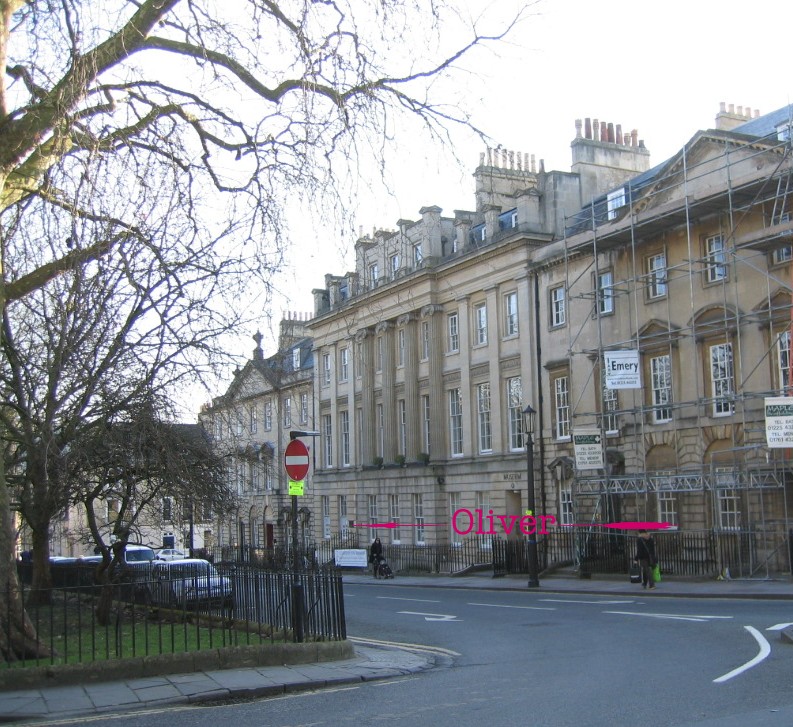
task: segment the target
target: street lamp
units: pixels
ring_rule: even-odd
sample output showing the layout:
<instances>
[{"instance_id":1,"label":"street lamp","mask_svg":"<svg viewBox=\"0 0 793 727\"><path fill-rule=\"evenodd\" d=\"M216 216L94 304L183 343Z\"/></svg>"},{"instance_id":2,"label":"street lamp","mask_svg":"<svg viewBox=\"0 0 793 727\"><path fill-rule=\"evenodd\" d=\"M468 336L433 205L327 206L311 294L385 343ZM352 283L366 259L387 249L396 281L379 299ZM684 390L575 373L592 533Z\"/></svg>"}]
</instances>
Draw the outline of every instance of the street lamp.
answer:
<instances>
[{"instance_id":1,"label":"street lamp","mask_svg":"<svg viewBox=\"0 0 793 727\"><path fill-rule=\"evenodd\" d=\"M533 438L536 412L529 404L523 411L525 425L524 430L527 458L527 477L528 481L527 504L528 510L531 516L536 517L536 505L535 492ZM539 587L539 569L536 534L536 529L530 534L528 542L529 573L528 588Z\"/></svg>"}]
</instances>

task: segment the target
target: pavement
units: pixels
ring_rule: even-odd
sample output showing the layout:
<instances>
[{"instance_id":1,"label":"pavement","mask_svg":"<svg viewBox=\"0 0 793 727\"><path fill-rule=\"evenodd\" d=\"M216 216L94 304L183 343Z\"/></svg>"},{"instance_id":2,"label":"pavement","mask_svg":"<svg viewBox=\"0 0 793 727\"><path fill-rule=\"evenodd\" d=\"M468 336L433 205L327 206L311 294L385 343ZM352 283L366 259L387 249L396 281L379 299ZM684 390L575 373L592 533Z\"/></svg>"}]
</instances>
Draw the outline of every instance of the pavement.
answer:
<instances>
[{"instance_id":1,"label":"pavement","mask_svg":"<svg viewBox=\"0 0 793 727\"><path fill-rule=\"evenodd\" d=\"M154 709L171 705L265 697L413 674L451 661L453 654L436 648L352 638L355 658L321 663L207 671L79 685L0 691L0 722L31 724L140 709ZM793 600L793 580L789 575L755 579L705 580L674 579L661 581L651 597L736 598ZM401 576L384 581L362 573L344 573L344 584L366 585L381 589L399 586L464 589L527 591L526 576L493 577L488 571L461 576ZM591 595L650 595L624 577L595 575L590 579L580 578L570 571L541 577L537 592Z\"/></svg>"}]
</instances>

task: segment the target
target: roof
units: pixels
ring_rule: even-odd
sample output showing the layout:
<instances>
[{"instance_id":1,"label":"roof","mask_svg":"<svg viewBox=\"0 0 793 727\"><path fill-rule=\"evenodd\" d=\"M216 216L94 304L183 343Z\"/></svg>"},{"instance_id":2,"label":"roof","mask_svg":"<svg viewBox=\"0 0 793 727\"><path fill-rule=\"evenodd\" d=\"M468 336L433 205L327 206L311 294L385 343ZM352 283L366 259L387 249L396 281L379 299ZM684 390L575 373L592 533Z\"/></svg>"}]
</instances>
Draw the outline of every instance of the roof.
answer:
<instances>
[{"instance_id":1,"label":"roof","mask_svg":"<svg viewBox=\"0 0 793 727\"><path fill-rule=\"evenodd\" d=\"M789 105L772 112L751 120L734 128L733 131L743 134L759 137L776 136L778 127L786 123L790 124L793 117L793 105Z\"/></svg>"},{"instance_id":2,"label":"roof","mask_svg":"<svg viewBox=\"0 0 793 727\"><path fill-rule=\"evenodd\" d=\"M626 209L641 196L643 190L665 174L669 164L679 157L681 152L677 153L661 163L621 184L585 205L575 214L569 217L565 232L569 236L591 229L593 216L596 226L609 221L608 198L614 191L625 189L625 197L623 208ZM793 117L793 105L789 105L775 111L744 123L729 131L717 131L699 132L687 143L686 147L704 135L709 136L717 135L723 137L739 139L748 136L763 139L770 137L776 141L779 127L790 122Z\"/></svg>"}]
</instances>

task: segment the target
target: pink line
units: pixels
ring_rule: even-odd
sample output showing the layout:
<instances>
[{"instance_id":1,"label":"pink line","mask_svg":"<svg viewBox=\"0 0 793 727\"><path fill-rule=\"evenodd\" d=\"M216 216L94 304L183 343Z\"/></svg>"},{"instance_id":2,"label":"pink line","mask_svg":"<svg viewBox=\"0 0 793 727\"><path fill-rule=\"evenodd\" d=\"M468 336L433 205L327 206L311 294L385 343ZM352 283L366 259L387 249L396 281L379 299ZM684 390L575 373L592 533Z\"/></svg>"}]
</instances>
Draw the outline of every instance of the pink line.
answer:
<instances>
[{"instance_id":1,"label":"pink line","mask_svg":"<svg viewBox=\"0 0 793 727\"><path fill-rule=\"evenodd\" d=\"M390 522L386 523L376 523L372 524L360 523L354 523L353 527L372 528L394 529L400 527L413 527L417 528L422 527L442 527L448 525L445 523L433 523L415 524L403 523Z\"/></svg>"},{"instance_id":2,"label":"pink line","mask_svg":"<svg viewBox=\"0 0 793 727\"><path fill-rule=\"evenodd\" d=\"M673 526L668 522L646 521L623 521L625 522L605 523L562 524L562 527L580 527L585 528L594 527L598 527L614 529L633 530L664 530Z\"/></svg>"}]
</instances>

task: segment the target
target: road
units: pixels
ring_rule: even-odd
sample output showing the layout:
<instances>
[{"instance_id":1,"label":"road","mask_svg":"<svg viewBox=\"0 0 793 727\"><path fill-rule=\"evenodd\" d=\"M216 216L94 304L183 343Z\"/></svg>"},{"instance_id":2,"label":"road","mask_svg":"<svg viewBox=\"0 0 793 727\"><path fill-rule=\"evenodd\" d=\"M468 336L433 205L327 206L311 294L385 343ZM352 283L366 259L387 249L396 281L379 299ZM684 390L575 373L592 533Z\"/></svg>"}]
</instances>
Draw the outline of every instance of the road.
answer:
<instances>
[{"instance_id":1,"label":"road","mask_svg":"<svg viewBox=\"0 0 793 727\"><path fill-rule=\"evenodd\" d=\"M624 598L521 592L403 587L398 580L344 587L350 637L426 645L457 654L441 659L436 669L406 678L244 703L169 709L166 717L172 727L226 723L278 727L388 724L436 727L531 724L563 727L567 725L788 725L793 723L793 646L780 642L778 626L793 621L793 604L785 601L668 598L648 593ZM124 716L124 726L161 724L163 712ZM100 720L94 724L118 724L117 720Z\"/></svg>"}]
</instances>

